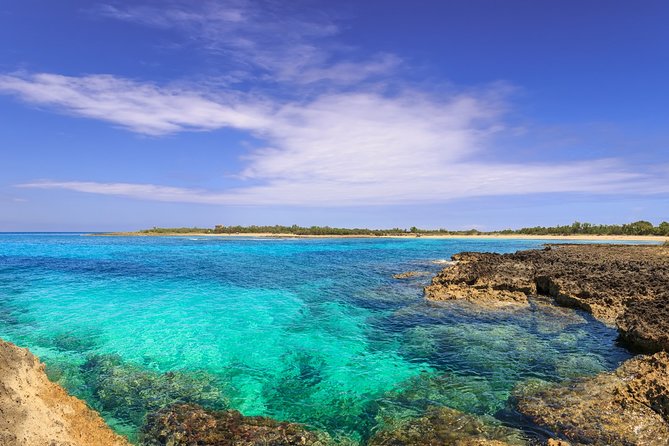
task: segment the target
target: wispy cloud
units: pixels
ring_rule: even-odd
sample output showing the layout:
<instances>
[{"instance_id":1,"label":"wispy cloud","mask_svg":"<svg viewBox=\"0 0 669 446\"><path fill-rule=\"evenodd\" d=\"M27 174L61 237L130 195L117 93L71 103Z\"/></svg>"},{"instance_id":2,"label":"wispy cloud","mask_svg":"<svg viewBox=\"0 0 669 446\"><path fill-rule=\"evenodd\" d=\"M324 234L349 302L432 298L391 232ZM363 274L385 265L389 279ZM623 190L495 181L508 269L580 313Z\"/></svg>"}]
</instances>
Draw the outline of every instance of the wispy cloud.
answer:
<instances>
[{"instance_id":1,"label":"wispy cloud","mask_svg":"<svg viewBox=\"0 0 669 446\"><path fill-rule=\"evenodd\" d=\"M209 130L224 127L253 128L263 125L255 121L260 115L251 109L260 109L262 105L243 102L232 92L218 94L218 102L207 98L203 94L178 88L158 87L149 83L142 84L129 80L106 75L97 75L77 77L41 73L28 75L0 75L0 92L15 94L28 103L53 107L60 111L80 116L97 119L114 123L139 133L158 135L187 130Z\"/></svg>"},{"instance_id":2,"label":"wispy cloud","mask_svg":"<svg viewBox=\"0 0 669 446\"><path fill-rule=\"evenodd\" d=\"M560 193L564 192L606 194L669 194L669 187L663 179L650 177L625 171L618 163L611 161L565 164L556 166L540 165L531 166L516 164L484 165L469 163L453 164L449 172L426 172L408 182L401 178L394 181L364 182L336 181L317 178L309 180L274 179L261 186L242 187L221 192L147 184L83 182L77 181L39 181L17 185L21 188L56 189L155 201L229 205L279 205L318 206L385 205L415 203L432 203L461 198L484 196L520 195L531 193Z\"/></svg>"},{"instance_id":3,"label":"wispy cloud","mask_svg":"<svg viewBox=\"0 0 669 446\"><path fill-rule=\"evenodd\" d=\"M392 54L377 54L367 58L350 59L353 48L337 44L331 38L339 32L339 28L331 16L321 10L312 10L286 2L238 0L220 0L196 2L175 1L155 6L119 4L110 3L98 7L93 11L103 17L156 28L177 31L181 37L177 42L181 45L192 46L197 50L222 56L219 61L244 72L245 76L238 78L247 80L251 77L271 82L288 82L302 84L325 81L340 84L359 82L364 79L382 77L394 72L400 63L399 57ZM342 61L337 59L343 55L351 60Z\"/></svg>"},{"instance_id":4,"label":"wispy cloud","mask_svg":"<svg viewBox=\"0 0 669 446\"><path fill-rule=\"evenodd\" d=\"M644 174L631 171L615 160L594 160L581 162L536 164L486 163L477 160L489 150L497 132L504 128L505 101L497 86L478 92L454 93L440 97L409 89L393 94L366 91L324 93L313 99L286 103L242 95L227 95L217 91L190 91L135 82L110 76L69 77L46 74L0 77L0 90L15 93L28 102L55 107L72 114L108 121L140 133L155 135L192 129L205 130L228 127L246 130L265 142L265 146L246 154L246 167L237 173L238 187L223 191L185 189L160 185L71 181L41 181L20 185L29 188L59 189L153 200L219 204L271 204L322 205L391 204L422 201L434 202L463 197L557 192L634 193L666 192L669 184L661 174Z\"/></svg>"}]
</instances>

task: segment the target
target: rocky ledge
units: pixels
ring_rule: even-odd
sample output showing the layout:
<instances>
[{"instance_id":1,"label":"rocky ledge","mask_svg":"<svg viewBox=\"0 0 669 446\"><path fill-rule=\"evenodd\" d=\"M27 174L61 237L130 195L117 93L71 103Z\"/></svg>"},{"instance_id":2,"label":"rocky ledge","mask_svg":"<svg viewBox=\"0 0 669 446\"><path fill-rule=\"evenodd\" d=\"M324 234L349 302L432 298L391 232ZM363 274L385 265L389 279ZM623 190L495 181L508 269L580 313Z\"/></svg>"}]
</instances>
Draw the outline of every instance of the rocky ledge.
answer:
<instances>
[{"instance_id":1,"label":"rocky ledge","mask_svg":"<svg viewBox=\"0 0 669 446\"><path fill-rule=\"evenodd\" d=\"M531 295L547 295L556 304L585 310L601 321L617 326L621 340L634 350L651 354L638 356L623 363L615 372L599 374L590 378L559 384L536 382L525 383L516 390L514 400L517 410L531 421L542 426L553 435L569 440L573 444L661 446L669 444L669 353L669 279L669 246L596 245L552 245L543 250L523 251L513 254L463 253L453 256L455 265L442 271L425 290L426 298L432 300L464 299L484 304L526 304Z\"/></svg>"},{"instance_id":2,"label":"rocky ledge","mask_svg":"<svg viewBox=\"0 0 669 446\"><path fill-rule=\"evenodd\" d=\"M529 295L548 295L559 305L583 309L605 323L617 325L622 339L631 347L650 353L669 349L669 247L629 245L552 245L543 250L521 251L513 254L467 253L456 254L452 259L458 263L440 272L425 289L426 298L432 300L466 299L483 303L526 303Z\"/></svg>"},{"instance_id":3,"label":"rocky ledge","mask_svg":"<svg viewBox=\"0 0 669 446\"><path fill-rule=\"evenodd\" d=\"M130 446L126 440L113 432L104 422L100 416L80 400L67 394L64 389L47 378L44 365L26 349L20 348L10 343L0 340L0 445L25 446L47 445L54 446Z\"/></svg>"}]
</instances>

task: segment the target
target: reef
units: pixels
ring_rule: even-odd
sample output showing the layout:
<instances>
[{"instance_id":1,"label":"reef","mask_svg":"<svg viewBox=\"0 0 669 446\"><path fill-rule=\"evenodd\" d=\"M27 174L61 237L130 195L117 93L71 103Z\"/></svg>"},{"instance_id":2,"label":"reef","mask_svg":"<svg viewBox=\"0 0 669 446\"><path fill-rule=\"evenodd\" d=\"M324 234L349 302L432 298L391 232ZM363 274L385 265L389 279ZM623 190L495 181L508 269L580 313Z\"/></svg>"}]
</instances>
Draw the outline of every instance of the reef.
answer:
<instances>
[{"instance_id":1,"label":"reef","mask_svg":"<svg viewBox=\"0 0 669 446\"><path fill-rule=\"evenodd\" d=\"M385 427L376 433L368 442L368 446L414 446L437 445L470 446L500 446L525 445L526 443L518 431L497 424L487 423L475 416L466 414L446 407L430 407L421 417L407 419Z\"/></svg>"},{"instance_id":2,"label":"reef","mask_svg":"<svg viewBox=\"0 0 669 446\"><path fill-rule=\"evenodd\" d=\"M235 410L217 411L208 411L195 404L176 404L149 415L142 433L143 444L148 446L181 445L234 446L278 445L323 446L331 443L329 436L321 432L309 431L299 424L276 421L270 418L244 416Z\"/></svg>"},{"instance_id":3,"label":"reef","mask_svg":"<svg viewBox=\"0 0 669 446\"><path fill-rule=\"evenodd\" d=\"M47 377L44 364L26 349L21 348L0 339L0 444L16 446L52 445L65 446L128 446L129 444L124 438L116 434L107 426L99 415L82 401L70 395L60 386L50 381Z\"/></svg>"},{"instance_id":4,"label":"reef","mask_svg":"<svg viewBox=\"0 0 669 446\"><path fill-rule=\"evenodd\" d=\"M662 350L669 350L669 258L669 247L644 245L552 245L543 250L521 251L513 254L469 253L456 254L453 258L457 263L439 273L425 289L425 297L430 300L464 299L488 305L492 302L525 304L529 296L538 294L551 297L557 305L579 308L588 312L603 322L617 326L622 340L632 347L651 353Z\"/></svg>"},{"instance_id":5,"label":"reef","mask_svg":"<svg viewBox=\"0 0 669 446\"><path fill-rule=\"evenodd\" d=\"M518 387L512 399L518 412L556 437L578 444L634 445L669 445L669 356L666 352L669 348L669 246L603 245L549 245L544 250L522 251L513 254L463 253L453 256L455 264L439 273L425 290L426 298L433 301L463 299L489 306L496 303L526 305L531 296L542 295L551 298L553 304L581 309L603 322L617 327L620 341L632 349L651 356L638 356L625 362L615 372L598 374L593 377L555 384L531 381Z\"/></svg>"},{"instance_id":6,"label":"reef","mask_svg":"<svg viewBox=\"0 0 669 446\"><path fill-rule=\"evenodd\" d=\"M227 402L218 385L210 375L194 371L189 373L175 372L159 373L122 360L118 355L91 355L81 368L86 386L92 393L91 398L95 408L108 413L116 419L133 426L140 426L148 414L178 402L200 404L210 408L219 409L226 408Z\"/></svg>"},{"instance_id":7,"label":"reef","mask_svg":"<svg viewBox=\"0 0 669 446\"><path fill-rule=\"evenodd\" d=\"M409 272L405 272L392 275L394 279L407 279L424 276L429 275L429 272L425 271L407 271Z\"/></svg>"}]
</instances>

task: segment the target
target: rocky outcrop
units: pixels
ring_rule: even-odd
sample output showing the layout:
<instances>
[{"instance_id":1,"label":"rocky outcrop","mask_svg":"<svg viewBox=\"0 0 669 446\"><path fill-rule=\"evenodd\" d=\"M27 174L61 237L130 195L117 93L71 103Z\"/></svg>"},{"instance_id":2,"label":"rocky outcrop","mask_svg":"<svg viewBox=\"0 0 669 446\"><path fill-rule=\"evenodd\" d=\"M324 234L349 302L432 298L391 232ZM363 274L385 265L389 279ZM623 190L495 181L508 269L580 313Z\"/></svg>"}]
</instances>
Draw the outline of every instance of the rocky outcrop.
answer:
<instances>
[{"instance_id":1,"label":"rocky outcrop","mask_svg":"<svg viewBox=\"0 0 669 446\"><path fill-rule=\"evenodd\" d=\"M572 383L555 385L538 385L527 384L516 391L517 408L534 422L540 424L578 444L666 446L669 442L669 355L663 351L651 356L639 356L627 361L613 373L604 373Z\"/></svg>"},{"instance_id":2,"label":"rocky outcrop","mask_svg":"<svg viewBox=\"0 0 669 446\"><path fill-rule=\"evenodd\" d=\"M527 295L536 291L534 284L531 280L532 274L531 267L520 261L502 261L500 255L491 253L461 253L453 256L454 265L446 268L433 278L431 285L425 287L425 297L430 300L441 300L462 299L474 301L485 304L514 303L527 304Z\"/></svg>"},{"instance_id":3,"label":"rocky outcrop","mask_svg":"<svg viewBox=\"0 0 669 446\"><path fill-rule=\"evenodd\" d=\"M247 417L234 410L218 411L208 411L194 404L176 404L148 416L142 435L144 444L148 446L181 446L199 445L216 446L259 446L263 445L282 446L298 445L303 446L326 446L329 442L329 437L324 434L310 431L298 424L277 421L266 417Z\"/></svg>"},{"instance_id":4,"label":"rocky outcrop","mask_svg":"<svg viewBox=\"0 0 669 446\"><path fill-rule=\"evenodd\" d=\"M517 431L503 426L485 423L479 418L445 407L431 407L422 417L406 420L396 425L389 426L377 432L368 442L368 446L414 446L437 445L470 446L499 446L522 445L526 444Z\"/></svg>"},{"instance_id":5,"label":"rocky outcrop","mask_svg":"<svg viewBox=\"0 0 669 446\"><path fill-rule=\"evenodd\" d=\"M669 246L595 245L552 245L543 250L522 251L512 254L464 253L452 256L456 264L437 275L425 290L426 299L434 300L465 299L487 306L495 302L503 304L524 304L531 295L549 296L555 304L585 310L603 322L617 325L621 340L633 349L655 354L633 358L611 373L602 373L590 378L559 384L528 382L518 389L514 398L517 409L531 420L574 444L637 445L659 446L669 444L669 353L669 279ZM563 440L550 440L556 445Z\"/></svg>"},{"instance_id":6,"label":"rocky outcrop","mask_svg":"<svg viewBox=\"0 0 669 446\"><path fill-rule=\"evenodd\" d=\"M669 296L662 296L654 299L627 302L626 308L618 318L616 322L621 336L621 340L631 347L639 351L650 352L665 350L669 350ZM669 290L669 281L664 284Z\"/></svg>"},{"instance_id":7,"label":"rocky outcrop","mask_svg":"<svg viewBox=\"0 0 669 446\"><path fill-rule=\"evenodd\" d=\"M82 401L67 394L64 389L47 378L44 365L31 353L10 343L0 340L0 444L16 446L54 445L61 446L125 446L130 445L126 440L113 432L96 412L91 409Z\"/></svg>"},{"instance_id":8,"label":"rocky outcrop","mask_svg":"<svg viewBox=\"0 0 669 446\"><path fill-rule=\"evenodd\" d=\"M604 322L617 325L622 339L632 346L647 352L669 350L669 254L669 248L660 246L617 245L552 245L543 250L521 251L513 254L463 253L452 256L457 263L439 273L425 290L426 298L432 300L465 299L480 302L525 303L528 295L540 294L552 297L557 304L583 309Z\"/></svg>"}]
</instances>

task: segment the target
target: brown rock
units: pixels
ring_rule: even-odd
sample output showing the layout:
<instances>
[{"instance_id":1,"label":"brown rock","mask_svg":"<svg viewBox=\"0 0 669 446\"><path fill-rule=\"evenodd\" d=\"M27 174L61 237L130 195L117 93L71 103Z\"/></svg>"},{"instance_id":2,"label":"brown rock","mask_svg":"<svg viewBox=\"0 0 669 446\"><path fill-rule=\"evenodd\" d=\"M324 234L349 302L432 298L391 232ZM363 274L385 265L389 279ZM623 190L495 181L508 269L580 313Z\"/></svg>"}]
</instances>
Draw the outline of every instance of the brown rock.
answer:
<instances>
[{"instance_id":1,"label":"brown rock","mask_svg":"<svg viewBox=\"0 0 669 446\"><path fill-rule=\"evenodd\" d=\"M572 446L568 442L563 440L549 439L546 444L546 446Z\"/></svg>"},{"instance_id":2,"label":"brown rock","mask_svg":"<svg viewBox=\"0 0 669 446\"><path fill-rule=\"evenodd\" d=\"M590 378L571 383L547 386L542 389L522 388L517 390L516 403L518 410L535 422L544 426L576 443L593 444L622 445L665 446L669 443L669 354L661 352L651 356L639 356L627 361L613 373L602 373Z\"/></svg>"},{"instance_id":3,"label":"brown rock","mask_svg":"<svg viewBox=\"0 0 669 446\"><path fill-rule=\"evenodd\" d=\"M430 407L422 417L405 421L395 426L390 426L377 432L368 442L368 446L418 446L435 445L472 446L496 446L525 445L526 443L519 432L503 426L488 424L484 423L480 418L445 407Z\"/></svg>"},{"instance_id":4,"label":"brown rock","mask_svg":"<svg viewBox=\"0 0 669 446\"><path fill-rule=\"evenodd\" d=\"M669 349L669 248L661 246L637 245L583 245L552 245L550 249L522 251L513 254L463 253L452 256L458 263L440 272L425 289L425 298L433 300L464 299L486 303L492 301L522 303L528 295L539 294L551 296L557 304L582 309L608 324L617 323L622 339L637 348L650 352Z\"/></svg>"},{"instance_id":5,"label":"brown rock","mask_svg":"<svg viewBox=\"0 0 669 446\"><path fill-rule=\"evenodd\" d=\"M208 411L194 404L176 404L148 416L142 435L144 444L152 446L186 446L195 445L218 446L287 446L291 445L310 446L323 446L329 443L329 437L325 434L310 431L297 424L278 421L263 417L247 417L234 410L220 411Z\"/></svg>"},{"instance_id":6,"label":"brown rock","mask_svg":"<svg viewBox=\"0 0 669 446\"><path fill-rule=\"evenodd\" d=\"M91 409L82 401L67 394L62 387L48 380L43 364L31 353L10 343L0 340L0 445L25 446L47 445L68 446L130 446L126 440L113 432L96 412Z\"/></svg>"},{"instance_id":7,"label":"brown rock","mask_svg":"<svg viewBox=\"0 0 669 446\"><path fill-rule=\"evenodd\" d=\"M400 273L393 275L393 278L398 279L405 279L429 275L429 272L423 271L407 271L409 272Z\"/></svg>"}]
</instances>

